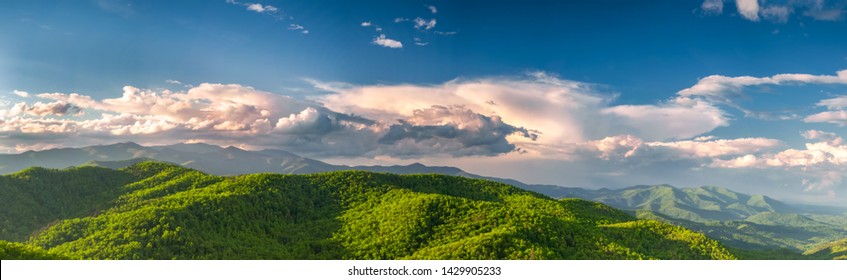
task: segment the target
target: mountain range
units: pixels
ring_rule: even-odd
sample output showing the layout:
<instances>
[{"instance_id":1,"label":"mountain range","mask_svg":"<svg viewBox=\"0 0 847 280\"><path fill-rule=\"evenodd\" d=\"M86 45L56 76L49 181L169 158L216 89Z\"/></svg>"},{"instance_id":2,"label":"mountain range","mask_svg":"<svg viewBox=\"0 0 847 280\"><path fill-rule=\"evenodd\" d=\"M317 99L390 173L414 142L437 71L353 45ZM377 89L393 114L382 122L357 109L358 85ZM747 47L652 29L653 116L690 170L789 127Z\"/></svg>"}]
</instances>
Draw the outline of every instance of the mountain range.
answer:
<instances>
[{"instance_id":1,"label":"mountain range","mask_svg":"<svg viewBox=\"0 0 847 280\"><path fill-rule=\"evenodd\" d=\"M167 163L147 161L116 169L88 166L60 170L35 167L0 177L0 223L3 227L0 238L19 242L0 241L0 259L298 259L735 259L734 255L720 243L690 230L656 221L640 219L605 205L580 199L555 199L494 181L430 174L400 175L362 171L341 171L302 175L265 173L233 176L217 176Z\"/></svg>"},{"instance_id":2,"label":"mountain range","mask_svg":"<svg viewBox=\"0 0 847 280\"><path fill-rule=\"evenodd\" d=\"M99 166L114 169L124 168L148 160L162 161L216 175L233 175L258 173L307 174L345 170L355 170L401 174L438 174L490 180L507 184L546 195L553 198L579 198L599 202L626 211L635 216L669 223L696 230L733 247L752 250L761 250L778 248L787 249L798 254L823 244L847 237L847 209L830 207L811 207L787 204L763 195L751 195L735 192L726 188L711 186L691 188L678 188L667 185L641 185L618 189L588 189L547 185L526 184L515 180L475 175L454 167L436 167L419 164L387 166L357 166L335 165L303 157L283 150L268 150L250 151L232 147L222 147L199 143L147 147L130 142L109 145L34 151L17 154L0 155L0 172L9 174L33 166L52 168L65 168L73 166Z\"/></svg>"}]
</instances>

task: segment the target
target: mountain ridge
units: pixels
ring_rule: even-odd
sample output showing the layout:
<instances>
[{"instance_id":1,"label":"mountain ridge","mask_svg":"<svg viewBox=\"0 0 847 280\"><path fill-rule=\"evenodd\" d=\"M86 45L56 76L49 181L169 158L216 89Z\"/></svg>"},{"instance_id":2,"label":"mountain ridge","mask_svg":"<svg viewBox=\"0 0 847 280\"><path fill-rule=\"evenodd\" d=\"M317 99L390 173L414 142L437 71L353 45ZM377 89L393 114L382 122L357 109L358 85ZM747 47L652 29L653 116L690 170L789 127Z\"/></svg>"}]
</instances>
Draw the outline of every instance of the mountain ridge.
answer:
<instances>
[{"instance_id":1,"label":"mountain ridge","mask_svg":"<svg viewBox=\"0 0 847 280\"><path fill-rule=\"evenodd\" d=\"M73 259L735 259L733 255L718 242L684 228L650 220L639 220L623 212L599 203L578 199L557 200L498 182L454 176L426 174L402 175L361 171L336 171L318 174L290 175L265 173L220 177L164 162L141 162L117 170L91 166L64 169L31 168L14 174L0 176L0 192L19 192L18 197L0 196L0 222L17 225L40 213L28 212L6 215L8 209L40 209L19 205L29 197L53 199L40 205L64 205L80 211L68 211L64 208L43 209L58 220L29 226L34 231L26 244L6 246L37 258L39 253ZM88 181L109 180L124 178L94 189ZM55 182L64 182L67 176L75 178L76 182L67 186L55 186ZM83 186L75 192L63 193L68 186ZM104 193L100 196L72 196L79 193ZM93 207L92 201L106 201L103 207Z\"/></svg>"}]
</instances>

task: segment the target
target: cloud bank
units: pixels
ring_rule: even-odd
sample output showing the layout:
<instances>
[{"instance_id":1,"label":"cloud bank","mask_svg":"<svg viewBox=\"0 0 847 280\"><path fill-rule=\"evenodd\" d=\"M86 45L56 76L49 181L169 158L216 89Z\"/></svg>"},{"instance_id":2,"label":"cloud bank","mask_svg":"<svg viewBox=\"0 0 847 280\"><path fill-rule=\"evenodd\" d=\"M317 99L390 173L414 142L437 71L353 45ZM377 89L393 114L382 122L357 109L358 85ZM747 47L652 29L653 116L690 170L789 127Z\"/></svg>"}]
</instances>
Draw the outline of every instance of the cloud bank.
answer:
<instances>
[{"instance_id":1,"label":"cloud bank","mask_svg":"<svg viewBox=\"0 0 847 280\"><path fill-rule=\"evenodd\" d=\"M204 83L177 91L144 89L126 85L116 97L99 99L79 93L9 93L25 102L6 102L0 109L0 148L9 151L133 141L149 144L168 144L178 142L204 142L221 145L237 145L247 148L271 148L287 150L316 158L381 158L400 159L499 157L541 161L582 163L608 167L607 177L632 171L672 166L686 171L781 170L803 180L808 192L828 193L843 187L842 173L847 173L847 148L840 130L807 129L800 134L807 140L803 147L793 147L794 142L754 135L723 139L711 136L716 129L730 127L735 120L727 111L744 88L764 85L847 84L847 71L840 71L833 75L782 74L765 77L708 76L668 98L651 104L620 104L617 94L604 86L564 79L540 71L524 75L456 79L438 84L381 84L361 85L310 80L314 87L314 93L307 98L294 98L241 85ZM808 105L816 112L801 118L779 120L839 129L846 124L847 96L830 96Z\"/></svg>"}]
</instances>

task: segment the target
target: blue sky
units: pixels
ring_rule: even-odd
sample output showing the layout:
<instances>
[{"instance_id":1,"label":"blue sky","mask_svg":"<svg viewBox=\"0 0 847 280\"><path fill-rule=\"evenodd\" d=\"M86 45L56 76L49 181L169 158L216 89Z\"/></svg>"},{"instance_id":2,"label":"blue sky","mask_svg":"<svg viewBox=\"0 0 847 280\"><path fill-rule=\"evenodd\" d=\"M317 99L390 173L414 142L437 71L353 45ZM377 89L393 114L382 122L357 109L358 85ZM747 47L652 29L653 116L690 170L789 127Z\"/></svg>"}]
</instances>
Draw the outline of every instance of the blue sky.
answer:
<instances>
[{"instance_id":1,"label":"blue sky","mask_svg":"<svg viewBox=\"0 0 847 280\"><path fill-rule=\"evenodd\" d=\"M668 183L684 186L717 185L799 201L835 204L847 202L847 147L844 143L847 104L847 48L846 0L733 1L155 1L101 0L97 1L3 1L0 14L0 149L6 152L129 141L151 144L195 141L252 148L280 148L333 162L385 164L418 162L458 166L480 174L510 177L530 182L589 187Z\"/></svg>"}]
</instances>

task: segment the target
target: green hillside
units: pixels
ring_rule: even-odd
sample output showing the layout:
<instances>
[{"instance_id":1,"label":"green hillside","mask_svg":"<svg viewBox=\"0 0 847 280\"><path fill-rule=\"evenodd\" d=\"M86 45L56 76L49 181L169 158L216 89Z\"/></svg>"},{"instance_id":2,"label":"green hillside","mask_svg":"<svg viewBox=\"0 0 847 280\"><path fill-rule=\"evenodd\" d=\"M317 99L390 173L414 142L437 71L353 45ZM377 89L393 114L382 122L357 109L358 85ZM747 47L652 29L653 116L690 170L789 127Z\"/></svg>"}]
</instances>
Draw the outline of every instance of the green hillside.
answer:
<instances>
[{"instance_id":1,"label":"green hillside","mask_svg":"<svg viewBox=\"0 0 847 280\"><path fill-rule=\"evenodd\" d=\"M752 216L750 220L728 221L712 221L701 223L675 218L649 211L636 211L637 218L655 220L681 226L704 234L709 237L720 241L727 246L743 251L745 254L735 254L740 257L751 256L755 259L765 258L770 259L795 259L805 251L821 243L829 242L840 236L847 234L837 226L814 221L796 214L764 213ZM805 223L791 224L783 224L797 220ZM784 257L776 256L781 253L786 253ZM811 224L817 226L805 226Z\"/></svg>"},{"instance_id":2,"label":"green hillside","mask_svg":"<svg viewBox=\"0 0 847 280\"><path fill-rule=\"evenodd\" d=\"M694 188L677 188L667 185L656 185L654 186L638 186L615 190L604 189L592 192L583 192L581 198L597 201L617 208L637 210L647 210L676 218L698 222L739 220L764 212L795 212L791 207L765 196L737 193L725 188L710 186L705 186Z\"/></svg>"},{"instance_id":3,"label":"green hillside","mask_svg":"<svg viewBox=\"0 0 847 280\"><path fill-rule=\"evenodd\" d=\"M845 260L847 260L847 239L842 239L840 240L824 244L806 252L805 254L813 258L818 259Z\"/></svg>"},{"instance_id":4,"label":"green hillside","mask_svg":"<svg viewBox=\"0 0 847 280\"><path fill-rule=\"evenodd\" d=\"M356 171L346 171L307 175L257 174L229 177L213 176L170 164L143 162L118 170L90 167L61 170L32 169L1 177L0 190L17 194L16 200L2 196L0 219L16 228L3 236L8 239L19 238L27 228L35 232L26 244L46 249L51 254L84 259L734 259L733 255L718 242L683 228L653 221L642 221L602 204L576 199L556 200L497 182L440 175L397 175ZM76 180L56 187L50 185L69 178ZM30 209L12 215L7 209ZM38 223L28 223L34 217L42 217ZM57 202L64 207L47 206Z\"/></svg>"},{"instance_id":5,"label":"green hillside","mask_svg":"<svg viewBox=\"0 0 847 280\"><path fill-rule=\"evenodd\" d=\"M793 258L801 256L803 252L821 244L847 237L846 215L832 214L817 214L807 213L765 196L738 193L725 188L710 186L691 188L677 188L665 185L637 186L614 190L608 189L576 191L564 188L560 189L560 193L600 202L624 210L633 211L638 218L655 220L680 226L702 233L709 237L720 241L727 246L736 248L739 257L765 258ZM777 255L784 252L790 252L781 257Z\"/></svg>"},{"instance_id":6,"label":"green hillside","mask_svg":"<svg viewBox=\"0 0 847 280\"><path fill-rule=\"evenodd\" d=\"M24 244L11 242L0 240L0 260L54 260L69 259L66 257L49 253L43 249L38 247Z\"/></svg>"},{"instance_id":7,"label":"green hillside","mask_svg":"<svg viewBox=\"0 0 847 280\"><path fill-rule=\"evenodd\" d=\"M32 232L57 220L93 215L112 206L115 198L125 191L120 187L135 180L135 176L126 172L107 171L102 168L88 167L71 168L63 170L48 169L33 167L10 175L0 176L0 211L0 239L15 241L24 241Z\"/></svg>"}]
</instances>

